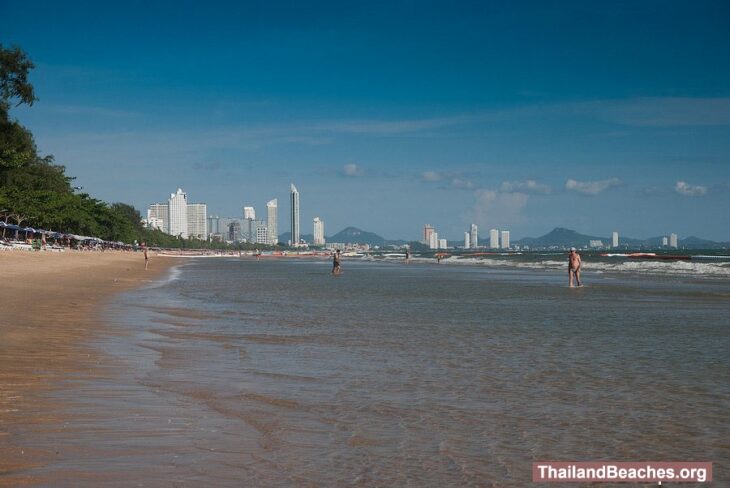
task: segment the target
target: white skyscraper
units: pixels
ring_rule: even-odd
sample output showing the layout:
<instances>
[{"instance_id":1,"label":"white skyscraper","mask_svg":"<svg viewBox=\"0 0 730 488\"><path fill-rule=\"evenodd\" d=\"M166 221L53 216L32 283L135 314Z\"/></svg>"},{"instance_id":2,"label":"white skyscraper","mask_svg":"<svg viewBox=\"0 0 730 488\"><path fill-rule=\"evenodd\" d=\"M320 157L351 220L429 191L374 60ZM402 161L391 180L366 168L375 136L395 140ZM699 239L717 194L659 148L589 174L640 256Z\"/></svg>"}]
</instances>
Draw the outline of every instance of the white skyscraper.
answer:
<instances>
[{"instance_id":1,"label":"white skyscraper","mask_svg":"<svg viewBox=\"0 0 730 488\"><path fill-rule=\"evenodd\" d=\"M174 236L179 236L183 238L188 238L187 205L187 195L180 187L176 192L171 194L168 201L169 215L168 219L169 233Z\"/></svg>"},{"instance_id":2,"label":"white skyscraper","mask_svg":"<svg viewBox=\"0 0 730 488\"><path fill-rule=\"evenodd\" d=\"M244 206L243 209L243 216L244 220L249 219L254 219L254 221L256 217L255 215L255 211L254 207L250 206Z\"/></svg>"},{"instance_id":3,"label":"white skyscraper","mask_svg":"<svg viewBox=\"0 0 730 488\"><path fill-rule=\"evenodd\" d=\"M669 237L669 246L673 248L678 248L678 238L676 233L671 233Z\"/></svg>"},{"instance_id":4,"label":"white skyscraper","mask_svg":"<svg viewBox=\"0 0 730 488\"><path fill-rule=\"evenodd\" d=\"M473 248L477 248L478 246L478 229L476 224L471 224L470 235L470 247Z\"/></svg>"},{"instance_id":5,"label":"white skyscraper","mask_svg":"<svg viewBox=\"0 0 730 488\"><path fill-rule=\"evenodd\" d=\"M169 220L169 206L165 203L155 203L150 205L147 211L147 223L150 228L161 230L163 232L168 233L169 231L168 224Z\"/></svg>"},{"instance_id":6,"label":"white skyscraper","mask_svg":"<svg viewBox=\"0 0 730 488\"><path fill-rule=\"evenodd\" d=\"M321 246L325 244L324 223L318 216L313 219L313 236L314 234L313 243L316 246Z\"/></svg>"},{"instance_id":7,"label":"white skyscraper","mask_svg":"<svg viewBox=\"0 0 730 488\"><path fill-rule=\"evenodd\" d=\"M499 230L497 229L491 229L490 232L490 248L496 249L499 248Z\"/></svg>"},{"instance_id":8,"label":"white skyscraper","mask_svg":"<svg viewBox=\"0 0 730 488\"><path fill-rule=\"evenodd\" d=\"M667 245L668 247L668 238L667 236L663 236L662 239L662 246L666 247Z\"/></svg>"},{"instance_id":9,"label":"white skyscraper","mask_svg":"<svg viewBox=\"0 0 730 488\"><path fill-rule=\"evenodd\" d=\"M612 234L612 246L613 248L617 248L619 245L619 236L618 232L614 231Z\"/></svg>"},{"instance_id":10,"label":"white skyscraper","mask_svg":"<svg viewBox=\"0 0 730 488\"><path fill-rule=\"evenodd\" d=\"M442 238L440 239L438 239L438 248L441 249L445 249L448 247L447 240Z\"/></svg>"},{"instance_id":11,"label":"white skyscraper","mask_svg":"<svg viewBox=\"0 0 730 488\"><path fill-rule=\"evenodd\" d=\"M207 205L204 203L192 203L187 205L187 231L189 237L203 240L207 240L208 233L207 226Z\"/></svg>"},{"instance_id":12,"label":"white skyscraper","mask_svg":"<svg viewBox=\"0 0 730 488\"><path fill-rule=\"evenodd\" d=\"M438 249L438 233L434 231L431 231L429 235L429 240L428 244L430 249Z\"/></svg>"},{"instance_id":13,"label":"white skyscraper","mask_svg":"<svg viewBox=\"0 0 730 488\"><path fill-rule=\"evenodd\" d=\"M291 213L290 217L291 231L291 241L293 245L297 245L300 240L300 200L299 193L294 184L291 184L290 191L290 195Z\"/></svg>"},{"instance_id":14,"label":"white skyscraper","mask_svg":"<svg viewBox=\"0 0 730 488\"><path fill-rule=\"evenodd\" d=\"M276 198L271 200L267 203L267 225L269 236L269 244L274 245L278 244L278 201Z\"/></svg>"},{"instance_id":15,"label":"white skyscraper","mask_svg":"<svg viewBox=\"0 0 730 488\"><path fill-rule=\"evenodd\" d=\"M468 232L464 232L464 247L465 249L469 249L470 247L470 233Z\"/></svg>"},{"instance_id":16,"label":"white skyscraper","mask_svg":"<svg viewBox=\"0 0 730 488\"><path fill-rule=\"evenodd\" d=\"M510 231L505 230L501 232L501 247L504 249L509 249L510 245Z\"/></svg>"}]
</instances>

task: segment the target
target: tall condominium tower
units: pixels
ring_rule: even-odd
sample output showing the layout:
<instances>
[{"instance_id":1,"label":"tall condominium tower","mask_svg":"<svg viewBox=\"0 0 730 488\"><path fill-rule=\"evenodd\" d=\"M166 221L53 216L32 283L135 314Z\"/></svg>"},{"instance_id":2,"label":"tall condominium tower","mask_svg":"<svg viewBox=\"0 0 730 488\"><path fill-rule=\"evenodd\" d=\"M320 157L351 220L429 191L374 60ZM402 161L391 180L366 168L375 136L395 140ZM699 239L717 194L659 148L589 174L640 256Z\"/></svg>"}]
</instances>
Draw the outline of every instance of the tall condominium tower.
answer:
<instances>
[{"instance_id":1,"label":"tall condominium tower","mask_svg":"<svg viewBox=\"0 0 730 488\"><path fill-rule=\"evenodd\" d=\"M267 204L267 226L269 238L268 239L268 244L275 245L278 243L278 199L271 199Z\"/></svg>"},{"instance_id":2,"label":"tall condominium tower","mask_svg":"<svg viewBox=\"0 0 730 488\"><path fill-rule=\"evenodd\" d=\"M471 224L470 233L470 245L473 249L478 247L478 228L476 224Z\"/></svg>"},{"instance_id":3,"label":"tall condominium tower","mask_svg":"<svg viewBox=\"0 0 730 488\"><path fill-rule=\"evenodd\" d=\"M195 238L203 240L207 240L208 235L207 224L207 205L204 203L192 203L187 205L187 229L189 237Z\"/></svg>"},{"instance_id":4,"label":"tall condominium tower","mask_svg":"<svg viewBox=\"0 0 730 488\"><path fill-rule=\"evenodd\" d=\"M671 233L669 237L669 246L673 248L677 248L678 246L678 238L676 233Z\"/></svg>"},{"instance_id":5,"label":"tall condominium tower","mask_svg":"<svg viewBox=\"0 0 730 488\"><path fill-rule=\"evenodd\" d=\"M497 229L491 229L490 232L490 248L494 249L499 248L499 230Z\"/></svg>"},{"instance_id":6,"label":"tall condominium tower","mask_svg":"<svg viewBox=\"0 0 730 488\"><path fill-rule=\"evenodd\" d=\"M174 236L179 236L183 238L188 238L187 201L187 194L179 187L176 192L171 194L168 201L169 215L168 219L169 233Z\"/></svg>"},{"instance_id":7,"label":"tall condominium tower","mask_svg":"<svg viewBox=\"0 0 730 488\"><path fill-rule=\"evenodd\" d=\"M509 249L510 245L510 231L505 230L501 232L501 247L504 249Z\"/></svg>"},{"instance_id":8,"label":"tall condominium tower","mask_svg":"<svg viewBox=\"0 0 730 488\"><path fill-rule=\"evenodd\" d=\"M324 227L324 222L318 217L313 218L313 233L314 237L313 240L313 244L317 246L321 246L325 244Z\"/></svg>"},{"instance_id":9,"label":"tall condominium tower","mask_svg":"<svg viewBox=\"0 0 730 488\"><path fill-rule=\"evenodd\" d=\"M434 227L430 224L426 224L424 227L424 239L422 240L428 244L430 243L431 239L431 235L432 235L434 231Z\"/></svg>"},{"instance_id":10,"label":"tall condominium tower","mask_svg":"<svg viewBox=\"0 0 730 488\"><path fill-rule=\"evenodd\" d=\"M465 249L469 249L470 247L470 233L468 232L464 232L464 247Z\"/></svg>"},{"instance_id":11,"label":"tall condominium tower","mask_svg":"<svg viewBox=\"0 0 730 488\"><path fill-rule=\"evenodd\" d=\"M270 238L268 228L266 221L260 220L262 221L258 221L256 229L256 235L255 242L262 244L269 244Z\"/></svg>"},{"instance_id":12,"label":"tall condominium tower","mask_svg":"<svg viewBox=\"0 0 730 488\"><path fill-rule=\"evenodd\" d=\"M244 220L247 219L255 219L255 211L254 207L250 206L244 206L243 209L243 216Z\"/></svg>"},{"instance_id":13,"label":"tall condominium tower","mask_svg":"<svg viewBox=\"0 0 730 488\"><path fill-rule=\"evenodd\" d=\"M167 203L154 203L149 206L147 213L147 223L150 228L161 230L162 232L169 233L169 207Z\"/></svg>"},{"instance_id":14,"label":"tall condominium tower","mask_svg":"<svg viewBox=\"0 0 730 488\"><path fill-rule=\"evenodd\" d=\"M614 231L612 234L612 246L613 248L617 248L619 245L619 236L618 232Z\"/></svg>"},{"instance_id":15,"label":"tall condominium tower","mask_svg":"<svg viewBox=\"0 0 730 488\"><path fill-rule=\"evenodd\" d=\"M300 240L300 200L299 193L294 184L291 184L290 191L290 195L291 213L290 217L291 229L291 241L293 245L297 245Z\"/></svg>"}]
</instances>

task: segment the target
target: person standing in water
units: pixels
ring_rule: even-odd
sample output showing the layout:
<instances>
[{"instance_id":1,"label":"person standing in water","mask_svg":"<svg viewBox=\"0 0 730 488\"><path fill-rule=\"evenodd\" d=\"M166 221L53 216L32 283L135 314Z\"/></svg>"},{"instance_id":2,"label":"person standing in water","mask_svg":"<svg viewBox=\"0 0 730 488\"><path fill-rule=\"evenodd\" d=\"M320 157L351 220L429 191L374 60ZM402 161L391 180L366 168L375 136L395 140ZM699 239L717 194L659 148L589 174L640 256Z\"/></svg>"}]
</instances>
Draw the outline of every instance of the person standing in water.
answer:
<instances>
[{"instance_id":1,"label":"person standing in water","mask_svg":"<svg viewBox=\"0 0 730 488\"><path fill-rule=\"evenodd\" d=\"M408 264L410 263L410 251L407 247L405 251L405 263Z\"/></svg>"},{"instance_id":2,"label":"person standing in water","mask_svg":"<svg viewBox=\"0 0 730 488\"><path fill-rule=\"evenodd\" d=\"M569 287L574 287L574 277L575 279L575 285L579 287L582 286L580 279L580 275L581 259L580 255L577 253L575 248L571 248L569 253L568 260Z\"/></svg>"},{"instance_id":3,"label":"person standing in water","mask_svg":"<svg viewBox=\"0 0 730 488\"><path fill-rule=\"evenodd\" d=\"M339 249L334 253L333 254L333 268L331 273L335 275L337 275L341 273L340 255L340 251Z\"/></svg>"}]
</instances>

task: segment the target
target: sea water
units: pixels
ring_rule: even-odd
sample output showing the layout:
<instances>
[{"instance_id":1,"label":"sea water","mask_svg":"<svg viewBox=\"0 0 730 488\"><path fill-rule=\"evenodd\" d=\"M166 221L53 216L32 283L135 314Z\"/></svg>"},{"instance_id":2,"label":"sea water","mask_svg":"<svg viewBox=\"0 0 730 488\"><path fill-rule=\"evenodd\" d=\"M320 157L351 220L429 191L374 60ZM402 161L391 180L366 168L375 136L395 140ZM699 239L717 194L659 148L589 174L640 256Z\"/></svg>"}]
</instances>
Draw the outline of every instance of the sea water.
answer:
<instances>
[{"instance_id":1,"label":"sea water","mask_svg":"<svg viewBox=\"0 0 730 488\"><path fill-rule=\"evenodd\" d=\"M343 275L331 276L328 260L182 259L172 278L117 298L104 313L114 332L94 343L111 359L97 378L81 378L62 394L73 413L71 425L54 440L62 447L93 446L43 469L83 473L97 485L114 484L123 479L149 486L527 486L531 481L531 463L538 460L714 461L716 483L727 482L730 465L730 281L712 274L685 273L591 272L587 262L583 288L569 289L563 260L560 267L453 266L429 262L343 261Z\"/></svg>"}]
</instances>

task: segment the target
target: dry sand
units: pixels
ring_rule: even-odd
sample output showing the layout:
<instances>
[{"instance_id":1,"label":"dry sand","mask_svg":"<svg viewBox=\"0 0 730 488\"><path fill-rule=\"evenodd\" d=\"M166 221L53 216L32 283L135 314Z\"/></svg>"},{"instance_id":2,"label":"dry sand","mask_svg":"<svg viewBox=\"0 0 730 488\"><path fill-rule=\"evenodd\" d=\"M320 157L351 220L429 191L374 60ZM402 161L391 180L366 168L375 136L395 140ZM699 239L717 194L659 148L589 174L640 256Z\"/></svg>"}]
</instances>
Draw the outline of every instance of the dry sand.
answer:
<instances>
[{"instance_id":1,"label":"dry sand","mask_svg":"<svg viewBox=\"0 0 730 488\"><path fill-rule=\"evenodd\" d=\"M101 353L87 346L88 342L105 329L97 314L100 303L111 295L143 284L159 277L172 263L169 259L151 257L149 270L144 270L144 259L141 253L111 252L84 252L44 253L16 251L0 253L2 308L0 312L0 486L15 486L36 483L40 480L26 474L27 469L47 465L57 454L51 449L25 448L23 440L29 432L37 433L47 430L50 437L54 428L63 422L57 403L48 396L64 378L77 374L93 374L94 367L99 363Z\"/></svg>"}]
</instances>

